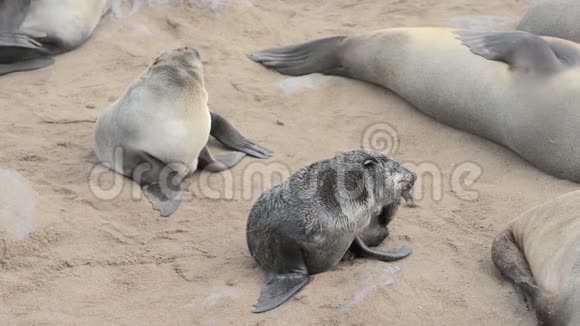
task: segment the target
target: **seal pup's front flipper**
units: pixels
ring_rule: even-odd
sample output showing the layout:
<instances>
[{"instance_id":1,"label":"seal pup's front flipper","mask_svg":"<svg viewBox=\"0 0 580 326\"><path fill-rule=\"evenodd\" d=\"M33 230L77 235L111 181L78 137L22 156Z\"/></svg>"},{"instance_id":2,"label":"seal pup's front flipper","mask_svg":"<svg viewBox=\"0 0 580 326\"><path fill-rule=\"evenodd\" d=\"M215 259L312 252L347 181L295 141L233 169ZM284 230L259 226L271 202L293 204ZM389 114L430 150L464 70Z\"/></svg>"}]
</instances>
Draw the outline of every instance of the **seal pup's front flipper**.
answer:
<instances>
[{"instance_id":1,"label":"seal pup's front flipper","mask_svg":"<svg viewBox=\"0 0 580 326\"><path fill-rule=\"evenodd\" d=\"M385 252L369 248L359 236L356 236L354 240L349 249L352 252L359 257L363 257L377 259L383 261L394 261L402 259L407 257L411 254L413 250L409 247L403 246L397 249L392 250Z\"/></svg>"},{"instance_id":2,"label":"seal pup's front flipper","mask_svg":"<svg viewBox=\"0 0 580 326\"><path fill-rule=\"evenodd\" d=\"M315 40L300 44L277 48L266 49L249 54L250 59L267 67L275 70L282 74L294 76L299 76L314 73L323 73L341 75L340 59L338 55L340 53L339 48L346 36L335 36L326 38Z\"/></svg>"},{"instance_id":3,"label":"seal pup's front flipper","mask_svg":"<svg viewBox=\"0 0 580 326\"><path fill-rule=\"evenodd\" d=\"M556 54L554 50L549 43L540 36L526 32L519 31L511 32L488 32L466 31L455 31L458 39L474 53L490 60L503 62L509 65L511 69L526 72L535 72L541 74L548 74L560 71L563 67L563 63Z\"/></svg>"},{"instance_id":4,"label":"seal pup's front flipper","mask_svg":"<svg viewBox=\"0 0 580 326\"><path fill-rule=\"evenodd\" d=\"M199 154L198 159L198 169L202 169L207 170L213 172L219 172L227 170L238 164L247 154L242 152L230 152L223 154L218 155L214 157L211 152L206 145Z\"/></svg>"},{"instance_id":5,"label":"seal pup's front flipper","mask_svg":"<svg viewBox=\"0 0 580 326\"><path fill-rule=\"evenodd\" d=\"M290 298L309 282L309 274L302 272L295 272L291 273L279 274L274 275L267 281L262 290L254 311L254 313L262 313L273 309L279 306Z\"/></svg>"},{"instance_id":6,"label":"seal pup's front flipper","mask_svg":"<svg viewBox=\"0 0 580 326\"><path fill-rule=\"evenodd\" d=\"M143 193L151 203L154 209L158 210L161 216L167 217L173 214L179 206L183 194L182 181L177 172L170 168L171 167L155 157L145 152L137 151L127 151L123 157L123 166L124 174L130 177L141 186Z\"/></svg>"},{"instance_id":7,"label":"seal pup's front flipper","mask_svg":"<svg viewBox=\"0 0 580 326\"><path fill-rule=\"evenodd\" d=\"M266 159L272 157L272 152L265 148L254 143L247 139L238 131L223 117L211 110L211 127L210 134L227 147L247 154L254 157L262 159Z\"/></svg>"},{"instance_id":8,"label":"seal pup's front flipper","mask_svg":"<svg viewBox=\"0 0 580 326\"><path fill-rule=\"evenodd\" d=\"M42 44L27 35L7 32L0 32L0 76L14 72L38 69L54 64L54 60L51 56L48 50L44 48Z\"/></svg>"},{"instance_id":9,"label":"seal pup's front flipper","mask_svg":"<svg viewBox=\"0 0 580 326\"><path fill-rule=\"evenodd\" d=\"M262 290L259 298L255 307L254 313L262 313L273 309L279 306L293 296L309 282L309 275L304 258L303 252L299 244L293 239L293 235L296 231L288 227L283 227L275 232L272 236L278 236L278 244L276 254L276 261L270 273L269 277Z\"/></svg>"}]
</instances>

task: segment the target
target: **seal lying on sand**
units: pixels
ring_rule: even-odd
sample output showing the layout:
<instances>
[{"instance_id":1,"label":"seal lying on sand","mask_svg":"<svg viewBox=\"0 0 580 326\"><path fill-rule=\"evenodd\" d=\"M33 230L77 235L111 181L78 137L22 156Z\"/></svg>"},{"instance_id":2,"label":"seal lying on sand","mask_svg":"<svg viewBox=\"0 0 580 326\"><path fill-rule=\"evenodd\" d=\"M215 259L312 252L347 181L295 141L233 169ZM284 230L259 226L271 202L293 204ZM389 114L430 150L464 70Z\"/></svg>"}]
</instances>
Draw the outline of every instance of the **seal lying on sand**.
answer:
<instances>
[{"instance_id":1,"label":"seal lying on sand","mask_svg":"<svg viewBox=\"0 0 580 326\"><path fill-rule=\"evenodd\" d=\"M520 22L517 28L519 30L525 31L539 35L556 37L571 40L576 42L580 42L580 1L574 0L536 0L531 3L528 10Z\"/></svg>"},{"instance_id":2,"label":"seal lying on sand","mask_svg":"<svg viewBox=\"0 0 580 326\"><path fill-rule=\"evenodd\" d=\"M89 38L104 14L111 9L111 0L61 0L57 1L49 0L0 0L0 76L12 72L36 69L51 65L53 61L52 56L71 50L81 45Z\"/></svg>"},{"instance_id":3,"label":"seal lying on sand","mask_svg":"<svg viewBox=\"0 0 580 326\"><path fill-rule=\"evenodd\" d=\"M333 159L320 161L298 171L286 181L263 193L250 211L247 227L247 242L251 255L269 274L256 306L256 313L271 310L286 301L308 283L309 275L327 271L336 265L349 249L357 255L387 261L399 260L410 255L412 251L408 246L384 253L370 248L359 236L366 231L373 216L377 215L383 208L399 201L402 195L410 191L416 179L416 175L402 167L399 163L381 154L359 150L339 154ZM371 234L366 240L374 239Z\"/></svg>"},{"instance_id":4,"label":"seal lying on sand","mask_svg":"<svg viewBox=\"0 0 580 326\"><path fill-rule=\"evenodd\" d=\"M426 114L445 124L468 131L508 147L542 170L552 175L580 182L580 145L580 116L577 111L580 106L580 45L566 40L538 36L524 32L457 32L451 29L433 28L403 28L386 30L349 37L340 36L321 39L297 45L265 50L251 54L250 58L283 74L295 76L318 72L349 77L377 84L392 90Z\"/></svg>"},{"instance_id":5,"label":"seal lying on sand","mask_svg":"<svg viewBox=\"0 0 580 326\"><path fill-rule=\"evenodd\" d=\"M522 290L536 310L539 322L547 326L575 326L580 325L580 191L575 191L558 197L544 204L531 209L520 216L505 230L498 235L492 246L492 258L495 265L507 279L513 282L518 288Z\"/></svg>"},{"instance_id":6,"label":"seal lying on sand","mask_svg":"<svg viewBox=\"0 0 580 326\"><path fill-rule=\"evenodd\" d=\"M165 52L129 87L125 94L100 116L97 122L95 134L95 152L100 161L115 171L131 178L141 185L144 193L162 216L170 216L177 208L182 194L181 183L182 179L199 168L215 171L222 171L236 165L246 154L260 158L268 158L272 156L270 151L251 142L245 138L221 116L210 110L207 103L208 97L205 87L202 63L196 50L187 47ZM215 158L210 152L207 144L210 133L224 145L240 152L231 152Z\"/></svg>"}]
</instances>

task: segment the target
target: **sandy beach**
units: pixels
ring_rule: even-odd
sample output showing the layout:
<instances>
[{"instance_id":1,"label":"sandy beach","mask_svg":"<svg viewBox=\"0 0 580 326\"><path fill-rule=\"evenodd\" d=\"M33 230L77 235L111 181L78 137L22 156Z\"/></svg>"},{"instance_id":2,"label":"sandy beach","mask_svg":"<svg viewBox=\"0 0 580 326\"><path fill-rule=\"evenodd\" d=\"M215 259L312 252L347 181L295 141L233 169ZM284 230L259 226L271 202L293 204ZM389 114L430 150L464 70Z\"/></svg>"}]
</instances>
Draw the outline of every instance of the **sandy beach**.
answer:
<instances>
[{"instance_id":1,"label":"sandy beach","mask_svg":"<svg viewBox=\"0 0 580 326\"><path fill-rule=\"evenodd\" d=\"M263 68L245 56L252 51L326 36L345 35L391 27L430 26L512 29L528 5L528 0L336 0L332 1L282 0L194 1L198 6L144 6L135 11L119 8L104 18L91 39L79 49L59 56L52 67L0 77L0 263L0 325L494 325L535 325L535 318L516 291L499 274L490 260L491 239L520 213L555 196L578 189L578 185L546 175L504 147L441 124L419 112L392 92L356 80L319 75L289 78ZM316 275L294 299L266 314L251 314L265 275L248 254L245 237L246 217L257 195L281 178L263 181L253 175L266 169L288 174L310 163L362 145L375 146L374 131L387 132L389 152L406 164L435 171L436 177L424 175L416 192L418 208L402 207L392 225L391 236L380 248L384 249L406 244L414 248L412 257L392 263L360 259L339 264L334 270ZM95 175L102 187L112 183L115 175L97 166L93 148L94 121L161 52L186 45L197 47L203 59L210 105L228 119L248 138L274 151L274 157L266 161L246 158L228 174L198 174L188 179L188 196L171 218L160 217L129 179L122 180L122 188L111 198L103 198L112 191L95 192Z\"/></svg>"}]
</instances>

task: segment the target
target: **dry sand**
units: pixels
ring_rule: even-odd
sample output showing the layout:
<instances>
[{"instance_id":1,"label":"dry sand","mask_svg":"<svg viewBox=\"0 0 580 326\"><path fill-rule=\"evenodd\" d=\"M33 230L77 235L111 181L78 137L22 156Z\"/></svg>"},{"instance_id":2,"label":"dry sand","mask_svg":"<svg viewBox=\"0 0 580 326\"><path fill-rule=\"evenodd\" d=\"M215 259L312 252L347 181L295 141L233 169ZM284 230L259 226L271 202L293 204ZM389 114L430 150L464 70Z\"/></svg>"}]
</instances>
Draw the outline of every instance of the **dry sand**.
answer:
<instances>
[{"instance_id":1,"label":"dry sand","mask_svg":"<svg viewBox=\"0 0 580 326\"><path fill-rule=\"evenodd\" d=\"M212 10L196 8L147 7L132 15L110 16L104 19L91 40L78 50L57 57L54 67L0 77L0 168L23 174L31 190L12 172L1 170L2 210L0 240L0 325L473 325L534 325L534 318L512 287L500 278L489 257L492 237L519 213L554 196L576 189L577 185L545 175L507 149L468 134L446 127L423 115L390 92L357 81L320 75L291 80L263 68L244 57L253 50L302 41L312 38L401 26L479 26L512 27L527 5L527 0L346 0L324 1L296 0L257 0L249 1L222 1ZM340 264L334 270L315 276L309 285L292 300L270 313L254 315L251 311L265 276L248 255L245 239L245 221L253 200L240 195L260 191L259 182L241 182L246 170L259 164L279 162L293 171L309 163L360 146L366 128L373 123L388 123L396 128L400 141L396 156L400 161L435 164L441 171L442 200L434 200L432 195L439 186L425 187L419 208L402 208L383 248L407 243L416 249L410 258L394 263L360 260ZM185 202L172 218L161 218L145 200L132 200L131 183L126 179L124 191L111 201L97 198L89 188L89 173L94 168L93 121L162 50L190 44L200 49L204 59L211 104L253 140L274 150L276 156L268 162L247 159L233 170L233 200L195 197ZM450 186L455 166L474 161L484 174L469 188L479 193L476 200L461 200ZM212 175L209 185L196 186L199 175L191 180L191 189L223 185L220 175Z\"/></svg>"}]
</instances>

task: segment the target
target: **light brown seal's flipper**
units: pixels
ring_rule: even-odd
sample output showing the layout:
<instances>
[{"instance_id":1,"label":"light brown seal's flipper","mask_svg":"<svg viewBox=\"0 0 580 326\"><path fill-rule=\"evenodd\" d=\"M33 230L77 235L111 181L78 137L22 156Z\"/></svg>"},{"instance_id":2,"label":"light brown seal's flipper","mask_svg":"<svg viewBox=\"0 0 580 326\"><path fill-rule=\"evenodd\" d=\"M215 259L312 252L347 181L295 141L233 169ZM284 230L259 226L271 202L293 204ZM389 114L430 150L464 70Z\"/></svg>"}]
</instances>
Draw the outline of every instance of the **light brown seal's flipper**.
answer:
<instances>
[{"instance_id":1,"label":"light brown seal's flipper","mask_svg":"<svg viewBox=\"0 0 580 326\"><path fill-rule=\"evenodd\" d=\"M238 131L224 118L211 110L211 127L210 134L224 145L230 148L247 154L254 157L262 159L266 159L272 157L272 152L265 148L254 143L247 139Z\"/></svg>"},{"instance_id":2,"label":"light brown seal's flipper","mask_svg":"<svg viewBox=\"0 0 580 326\"><path fill-rule=\"evenodd\" d=\"M296 45L268 49L252 53L248 56L252 60L286 75L297 76L309 74L318 72L321 73L341 75L340 59L338 50L345 37L343 35L315 40Z\"/></svg>"},{"instance_id":3,"label":"light brown seal's flipper","mask_svg":"<svg viewBox=\"0 0 580 326\"><path fill-rule=\"evenodd\" d=\"M48 50L44 48L42 44L27 35L8 32L0 32L0 76L14 72L38 69L52 65L54 61Z\"/></svg>"},{"instance_id":4,"label":"light brown seal's flipper","mask_svg":"<svg viewBox=\"0 0 580 326\"><path fill-rule=\"evenodd\" d=\"M569 60L564 60L556 51L564 53L557 47L553 47L550 43L539 36L526 32L519 31L513 32L487 32L459 31L455 33L461 41L474 53L488 59L503 62L509 65L511 69L526 72L535 72L541 74L549 74L560 71L567 65L570 64Z\"/></svg>"},{"instance_id":5,"label":"light brown seal's flipper","mask_svg":"<svg viewBox=\"0 0 580 326\"><path fill-rule=\"evenodd\" d=\"M227 170L238 164L247 154L242 152L230 152L216 156L214 157L206 145L199 154L198 159L198 169L202 169L207 170L213 172L219 172Z\"/></svg>"},{"instance_id":6,"label":"light brown seal's flipper","mask_svg":"<svg viewBox=\"0 0 580 326\"><path fill-rule=\"evenodd\" d=\"M123 157L123 168L124 174L130 177L141 186L143 193L151 203L154 209L158 210L161 216L167 217L173 214L179 206L183 194L182 183L176 172L171 167L155 157L145 152L137 151L136 152L126 151Z\"/></svg>"},{"instance_id":7,"label":"light brown seal's flipper","mask_svg":"<svg viewBox=\"0 0 580 326\"><path fill-rule=\"evenodd\" d=\"M548 306L548 295L537 285L524 254L516 243L510 227L499 234L495 239L492 246L492 259L496 268L500 271L502 275L508 279L523 292L526 298L535 309L540 320L546 320L550 313Z\"/></svg>"}]
</instances>

